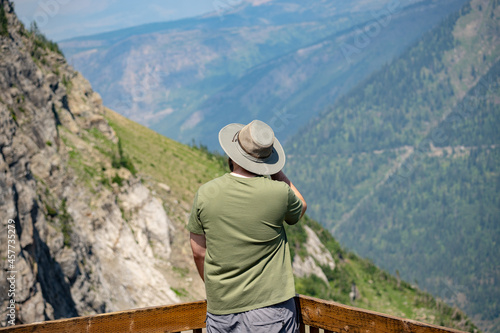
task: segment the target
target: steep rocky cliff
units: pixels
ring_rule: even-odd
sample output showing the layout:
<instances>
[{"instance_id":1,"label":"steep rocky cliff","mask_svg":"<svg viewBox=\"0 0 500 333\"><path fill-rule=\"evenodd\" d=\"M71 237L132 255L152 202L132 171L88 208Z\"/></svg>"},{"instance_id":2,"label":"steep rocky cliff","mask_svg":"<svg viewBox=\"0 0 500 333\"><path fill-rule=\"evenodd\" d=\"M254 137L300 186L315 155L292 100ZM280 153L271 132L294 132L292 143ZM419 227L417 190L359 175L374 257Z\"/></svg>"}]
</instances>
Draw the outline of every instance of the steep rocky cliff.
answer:
<instances>
[{"instance_id":1,"label":"steep rocky cliff","mask_svg":"<svg viewBox=\"0 0 500 333\"><path fill-rule=\"evenodd\" d=\"M171 280L179 278L170 274L168 260L172 254L171 241L182 231L167 215L162 201L143 184L121 152L116 135L103 116L104 112L100 96L92 90L88 82L68 65L56 45L46 40L34 29L28 30L16 19L11 2L1 0L3 18L9 22L0 39L0 224L0 253L2 267L0 278L1 322L5 326L7 304L14 298L17 310L16 323L23 323L137 307L179 302L179 296L172 287ZM9 244L15 246L15 260L8 262L8 220L14 220L16 236ZM96 164L102 175L101 182L92 183L88 175ZM190 289L193 297L202 296L202 289L200 283ZM96 138L104 139L111 154L102 154L104 147ZM14 273L16 283L9 285L6 279ZM14 297L9 297L8 288L15 285Z\"/></svg>"}]
</instances>

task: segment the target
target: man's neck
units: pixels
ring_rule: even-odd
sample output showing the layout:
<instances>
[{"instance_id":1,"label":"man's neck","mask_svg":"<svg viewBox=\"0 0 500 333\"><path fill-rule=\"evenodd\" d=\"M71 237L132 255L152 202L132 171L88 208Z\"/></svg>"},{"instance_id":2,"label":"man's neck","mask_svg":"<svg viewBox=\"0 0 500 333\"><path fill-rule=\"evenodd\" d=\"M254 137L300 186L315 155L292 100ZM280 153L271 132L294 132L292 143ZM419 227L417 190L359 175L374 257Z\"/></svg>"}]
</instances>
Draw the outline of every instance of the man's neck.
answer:
<instances>
[{"instance_id":1,"label":"man's neck","mask_svg":"<svg viewBox=\"0 0 500 333\"><path fill-rule=\"evenodd\" d=\"M256 176L256 174L250 172L242 168L235 168L233 172L231 172L231 174L238 177L247 178L251 178Z\"/></svg>"},{"instance_id":2,"label":"man's neck","mask_svg":"<svg viewBox=\"0 0 500 333\"><path fill-rule=\"evenodd\" d=\"M234 172L231 172L231 175L242 178L250 178L249 176L245 176Z\"/></svg>"}]
</instances>

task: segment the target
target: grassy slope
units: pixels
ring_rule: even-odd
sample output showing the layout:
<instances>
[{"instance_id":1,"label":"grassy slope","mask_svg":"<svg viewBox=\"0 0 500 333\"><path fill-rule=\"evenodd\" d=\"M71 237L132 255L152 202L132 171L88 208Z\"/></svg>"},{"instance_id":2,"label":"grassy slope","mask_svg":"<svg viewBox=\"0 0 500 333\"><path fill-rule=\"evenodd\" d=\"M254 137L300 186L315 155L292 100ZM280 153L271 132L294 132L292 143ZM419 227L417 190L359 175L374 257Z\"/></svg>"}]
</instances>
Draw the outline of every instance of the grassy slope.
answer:
<instances>
[{"instance_id":1,"label":"grassy slope","mask_svg":"<svg viewBox=\"0 0 500 333\"><path fill-rule=\"evenodd\" d=\"M314 230L335 259L337 266L332 272L323 267L330 281L328 286L321 280L315 277L296 278L297 292L326 299L330 299L363 308L440 325L473 331L474 327L461 311L450 307L393 276L378 268L372 263L342 249L336 240L317 222L305 217L302 222ZM106 117L122 142L124 153L133 160L142 178L168 184L172 190L172 196L185 204L187 209L199 185L224 173L223 159L199 149L186 146L160 135L145 127L127 119L111 110L106 110ZM304 229L300 225L286 228L294 253L301 255L307 254L303 245L307 237ZM351 303L349 295L353 281L360 291L360 298Z\"/></svg>"},{"instance_id":2,"label":"grassy slope","mask_svg":"<svg viewBox=\"0 0 500 333\"><path fill-rule=\"evenodd\" d=\"M142 173L158 182L166 184L170 187L173 195L179 200L185 203L191 203L195 192L201 184L224 173L220 158L216 156L195 148L187 146L165 137L108 109L106 109L106 117L122 141L125 153L131 157L133 162Z\"/></svg>"}]
</instances>

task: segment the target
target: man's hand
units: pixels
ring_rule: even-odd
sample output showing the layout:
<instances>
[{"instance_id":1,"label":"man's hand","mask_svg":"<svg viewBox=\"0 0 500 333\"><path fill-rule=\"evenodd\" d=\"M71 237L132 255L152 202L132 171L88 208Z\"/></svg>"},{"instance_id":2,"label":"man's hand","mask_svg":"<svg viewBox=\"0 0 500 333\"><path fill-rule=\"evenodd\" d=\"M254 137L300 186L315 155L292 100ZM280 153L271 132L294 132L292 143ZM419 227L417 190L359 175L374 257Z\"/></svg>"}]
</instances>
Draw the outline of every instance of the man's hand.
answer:
<instances>
[{"instance_id":1,"label":"man's hand","mask_svg":"<svg viewBox=\"0 0 500 333\"><path fill-rule=\"evenodd\" d=\"M298 190L288 178L281 169L278 173L271 175L271 179L284 182L289 185L292 190L295 194L302 202L302 211L300 217L300 218L303 216L307 209L307 204L305 200L301 194Z\"/></svg>"},{"instance_id":2,"label":"man's hand","mask_svg":"<svg viewBox=\"0 0 500 333\"><path fill-rule=\"evenodd\" d=\"M206 240L205 235L201 235L190 232L190 242L193 254L193 256L199 275L204 282L204 265L206 249Z\"/></svg>"},{"instance_id":3,"label":"man's hand","mask_svg":"<svg viewBox=\"0 0 500 333\"><path fill-rule=\"evenodd\" d=\"M282 170L281 169L278 173L271 175L271 179L279 181L282 181L290 185L291 182L290 181L287 176L286 176Z\"/></svg>"}]
</instances>

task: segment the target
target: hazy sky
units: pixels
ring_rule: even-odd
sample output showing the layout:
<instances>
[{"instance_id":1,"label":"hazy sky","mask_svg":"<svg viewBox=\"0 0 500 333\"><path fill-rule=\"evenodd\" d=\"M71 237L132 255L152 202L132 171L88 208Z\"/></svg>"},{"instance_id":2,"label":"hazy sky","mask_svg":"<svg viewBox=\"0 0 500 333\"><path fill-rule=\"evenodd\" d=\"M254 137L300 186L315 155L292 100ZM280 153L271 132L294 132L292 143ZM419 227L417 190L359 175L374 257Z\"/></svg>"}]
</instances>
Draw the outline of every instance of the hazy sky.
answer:
<instances>
[{"instance_id":1,"label":"hazy sky","mask_svg":"<svg viewBox=\"0 0 500 333\"><path fill-rule=\"evenodd\" d=\"M153 22L167 21L194 16L216 10L216 0L149 0L145 1L131 0L13 0L16 13L28 28L32 21L36 21L41 31L50 39L57 41L77 36L93 34Z\"/></svg>"}]
</instances>

